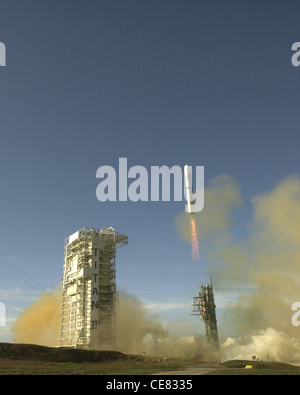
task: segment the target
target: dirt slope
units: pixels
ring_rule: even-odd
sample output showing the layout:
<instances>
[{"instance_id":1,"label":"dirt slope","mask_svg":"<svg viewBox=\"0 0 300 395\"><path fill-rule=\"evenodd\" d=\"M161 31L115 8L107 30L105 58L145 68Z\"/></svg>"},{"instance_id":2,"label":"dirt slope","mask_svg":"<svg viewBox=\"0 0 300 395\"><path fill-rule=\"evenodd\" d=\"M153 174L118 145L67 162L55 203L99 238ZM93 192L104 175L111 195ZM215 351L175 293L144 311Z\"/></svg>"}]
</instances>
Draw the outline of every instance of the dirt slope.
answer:
<instances>
[{"instance_id":1,"label":"dirt slope","mask_svg":"<svg viewBox=\"0 0 300 395\"><path fill-rule=\"evenodd\" d=\"M119 360L128 358L129 357L117 351L98 351L74 349L47 347L38 345L24 344L0 343L0 358L5 358L21 360L41 361L50 362L75 362L79 363L86 362L98 362Z\"/></svg>"}]
</instances>

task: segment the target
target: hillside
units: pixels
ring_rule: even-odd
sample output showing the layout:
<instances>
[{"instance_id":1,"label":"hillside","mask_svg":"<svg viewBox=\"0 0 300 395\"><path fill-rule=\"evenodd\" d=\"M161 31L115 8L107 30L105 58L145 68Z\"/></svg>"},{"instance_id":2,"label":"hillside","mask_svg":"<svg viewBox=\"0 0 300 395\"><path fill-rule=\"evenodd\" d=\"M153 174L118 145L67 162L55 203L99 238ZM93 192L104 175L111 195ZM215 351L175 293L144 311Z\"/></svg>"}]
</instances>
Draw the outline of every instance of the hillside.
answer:
<instances>
[{"instance_id":1,"label":"hillside","mask_svg":"<svg viewBox=\"0 0 300 395\"><path fill-rule=\"evenodd\" d=\"M92 363L97 362L124 360L129 358L128 356L116 351L97 351L76 349L62 348L49 347L37 345L27 344L0 343L0 358L3 359L26 360L30 361L53 362L72 362L79 363L88 362Z\"/></svg>"},{"instance_id":2,"label":"hillside","mask_svg":"<svg viewBox=\"0 0 300 395\"><path fill-rule=\"evenodd\" d=\"M131 356L115 351L98 351L74 349L48 347L29 344L22 344L0 343L0 375L87 375L95 374L98 375L135 375L139 374L146 375L156 374L171 375L279 375L300 375L300 367L280 362L264 362L240 360L234 360L221 363L215 363L190 359L169 359L168 365L163 364L161 360L153 357ZM245 369L246 365L251 365L251 369Z\"/></svg>"}]
</instances>

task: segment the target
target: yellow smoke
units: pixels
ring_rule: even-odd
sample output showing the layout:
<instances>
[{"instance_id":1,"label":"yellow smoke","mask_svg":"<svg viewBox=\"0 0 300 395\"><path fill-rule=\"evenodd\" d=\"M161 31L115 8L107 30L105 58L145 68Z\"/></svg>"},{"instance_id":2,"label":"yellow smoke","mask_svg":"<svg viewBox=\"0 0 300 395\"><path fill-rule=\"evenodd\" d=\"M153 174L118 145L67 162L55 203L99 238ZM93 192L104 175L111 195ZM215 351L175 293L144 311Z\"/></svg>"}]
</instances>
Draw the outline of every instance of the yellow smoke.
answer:
<instances>
[{"instance_id":1,"label":"yellow smoke","mask_svg":"<svg viewBox=\"0 0 300 395\"><path fill-rule=\"evenodd\" d=\"M147 356L170 357L184 357L188 358L193 357L197 354L205 358L206 354L206 348L203 339L192 336L169 336L168 332L160 322L149 315L145 306L139 299L125 292L121 292L120 295L119 309L117 317L117 349L125 353L136 354L140 355L145 352Z\"/></svg>"},{"instance_id":2,"label":"yellow smoke","mask_svg":"<svg viewBox=\"0 0 300 395\"><path fill-rule=\"evenodd\" d=\"M282 181L270 191L259 194L252 199L252 220L239 230L246 236L237 238L233 236L234 222L234 214L238 215L238 209L242 203L241 192L238 184L231 176L222 175L211 180L205 191L205 209L195 217L197 227L201 230L199 237L201 248L204 252L208 272L213 275L215 288L218 298L231 293L232 298L218 323L223 353L222 359L249 358L254 354L263 359L267 353L273 361L299 362L300 354L300 329L292 325L292 304L300 300L300 180L298 176L291 176ZM134 297L121 292L117 331L117 347L122 352L154 355L158 351L158 356L193 356L199 346L193 337L169 338L161 323L150 317L142 303ZM23 342L47 345L56 345L59 334L60 317L59 290L54 299L50 294L44 294L21 314L13 328L15 342ZM180 236L189 243L191 235L189 218L184 211L175 221ZM199 352L204 352L202 343Z\"/></svg>"},{"instance_id":3,"label":"yellow smoke","mask_svg":"<svg viewBox=\"0 0 300 395\"><path fill-rule=\"evenodd\" d=\"M195 220L197 228L201 230L200 240L204 240L228 229L231 224L232 220L231 216L233 208L240 206L242 201L239 188L236 182L231 176L224 174L216 177L210 181L208 186L205 190L205 201L204 210L199 213L195 213ZM186 212L182 212L175 220L175 225L179 233L179 236L189 243L191 242L190 220Z\"/></svg>"},{"instance_id":4,"label":"yellow smoke","mask_svg":"<svg viewBox=\"0 0 300 395\"><path fill-rule=\"evenodd\" d=\"M300 180L298 176L290 176L278 184L270 191L260 194L252 199L253 215L249 225L241 230L246 236L237 241L233 234L233 210L238 208L242 201L238 185L231 176L222 175L212 180L206 189L204 210L195 217L198 226L201 230L200 241L205 248L207 269L214 277L215 289L225 293L232 292L232 297L238 295L238 301L232 301L219 325L220 333L229 337L222 346L226 358L249 358L252 354L268 354L275 360L298 361L300 354L300 330L291 323L292 314L291 309L292 304L300 299ZM183 212L175 221L180 235L187 241L186 225ZM236 337L232 340L232 333Z\"/></svg>"},{"instance_id":5,"label":"yellow smoke","mask_svg":"<svg viewBox=\"0 0 300 395\"><path fill-rule=\"evenodd\" d=\"M47 292L43 293L32 305L28 307L21 313L11 330L14 336L14 341L18 343L38 344L48 346L56 346L59 335L60 325L60 317L61 313L60 309L61 293L59 289L56 289L53 293Z\"/></svg>"},{"instance_id":6,"label":"yellow smoke","mask_svg":"<svg viewBox=\"0 0 300 395\"><path fill-rule=\"evenodd\" d=\"M117 317L117 325L116 342L117 348L125 353L140 354L143 352L151 353L152 355L155 345L155 339L166 337L166 332L162 324L158 321L149 317L146 308L139 299L125 292L120 292L119 307Z\"/></svg>"},{"instance_id":7,"label":"yellow smoke","mask_svg":"<svg viewBox=\"0 0 300 395\"><path fill-rule=\"evenodd\" d=\"M120 292L119 303L117 315L116 336L116 350L129 354L136 354L141 355L145 352L146 356L169 357L192 357L197 353L204 357L205 355L205 345L198 339L194 339L194 336L183 337L177 336L169 337L165 328L160 322L149 315L145 306L139 299L125 292ZM59 289L52 293L44 293L30 306L23 311L15 323L12 329L14 336L14 341L20 343L36 344L48 346L57 346L57 341L59 337L60 325L60 305L61 295Z\"/></svg>"}]
</instances>

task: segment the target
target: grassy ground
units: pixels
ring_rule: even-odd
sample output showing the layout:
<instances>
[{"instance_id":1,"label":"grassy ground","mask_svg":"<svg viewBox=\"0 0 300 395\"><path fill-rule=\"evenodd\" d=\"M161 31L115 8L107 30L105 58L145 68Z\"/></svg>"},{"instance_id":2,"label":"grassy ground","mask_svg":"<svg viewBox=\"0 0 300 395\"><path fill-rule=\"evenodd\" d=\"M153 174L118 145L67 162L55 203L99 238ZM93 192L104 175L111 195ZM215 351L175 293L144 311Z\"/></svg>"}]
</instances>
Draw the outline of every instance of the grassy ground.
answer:
<instances>
[{"instance_id":1,"label":"grassy ground","mask_svg":"<svg viewBox=\"0 0 300 395\"><path fill-rule=\"evenodd\" d=\"M220 370L206 373L209 375L300 375L300 367L284 363L278 362L269 362L247 361L243 361L238 360L234 361L228 361L221 364L228 369L224 370ZM245 369L246 365L250 365L253 367L250 369Z\"/></svg>"},{"instance_id":2,"label":"grassy ground","mask_svg":"<svg viewBox=\"0 0 300 395\"><path fill-rule=\"evenodd\" d=\"M40 362L5 359L0 360L0 375L82 375L147 375L167 371L181 369L183 364L177 361L170 362L168 366L160 364L157 359L149 359L145 360L140 357L132 357L125 360L121 360L95 363L51 362Z\"/></svg>"},{"instance_id":3,"label":"grassy ground","mask_svg":"<svg viewBox=\"0 0 300 395\"><path fill-rule=\"evenodd\" d=\"M164 364L156 358L144 358L141 356L132 356L114 351L93 351L73 349L54 348L34 345L22 344L0 343L0 375L147 375L159 373L169 375L175 374L186 375L300 375L300 367L277 362L240 361L238 360L225 362L221 364L205 362L194 359L187 360L181 359L169 359L168 365ZM252 369L245 369L245 365L251 365Z\"/></svg>"},{"instance_id":4,"label":"grassy ground","mask_svg":"<svg viewBox=\"0 0 300 395\"><path fill-rule=\"evenodd\" d=\"M131 356L115 351L98 351L50 347L28 344L0 343L0 375L16 374L31 375L65 375L69 374L74 375L113 375L152 374L157 372L178 369L182 366L179 362L174 360L168 366L164 365L154 358L148 358L146 359L141 356Z\"/></svg>"},{"instance_id":5,"label":"grassy ground","mask_svg":"<svg viewBox=\"0 0 300 395\"><path fill-rule=\"evenodd\" d=\"M156 359L144 359L141 357L131 357L125 360L112 361L96 363L50 362L39 362L18 360L6 359L0 359L0 375L146 375L158 373L163 373L170 374L173 370L173 374L183 370L190 374L188 369L193 369L195 375L195 369L199 369L199 374L212 375L300 375L300 367L282 363L271 362L267 363L248 361L228 361L217 366L215 370L210 370L211 365L206 362L199 362L174 359L169 360L168 366L162 364ZM245 369L245 365L251 365L253 369Z\"/></svg>"}]
</instances>

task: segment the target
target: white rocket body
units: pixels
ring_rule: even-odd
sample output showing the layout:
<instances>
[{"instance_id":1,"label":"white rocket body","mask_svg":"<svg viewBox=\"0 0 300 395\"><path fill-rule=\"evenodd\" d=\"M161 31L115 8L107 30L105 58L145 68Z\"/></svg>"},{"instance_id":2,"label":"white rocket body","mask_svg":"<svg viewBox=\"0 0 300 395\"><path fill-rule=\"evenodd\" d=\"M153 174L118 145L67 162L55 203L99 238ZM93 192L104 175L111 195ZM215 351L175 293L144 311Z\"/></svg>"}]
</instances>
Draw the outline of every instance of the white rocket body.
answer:
<instances>
[{"instance_id":1,"label":"white rocket body","mask_svg":"<svg viewBox=\"0 0 300 395\"><path fill-rule=\"evenodd\" d=\"M194 215L192 209L191 205L193 204L193 200L192 181L191 173L188 165L185 165L184 168L184 173L185 187L187 204L186 207L186 211L192 216Z\"/></svg>"}]
</instances>

